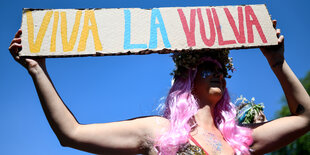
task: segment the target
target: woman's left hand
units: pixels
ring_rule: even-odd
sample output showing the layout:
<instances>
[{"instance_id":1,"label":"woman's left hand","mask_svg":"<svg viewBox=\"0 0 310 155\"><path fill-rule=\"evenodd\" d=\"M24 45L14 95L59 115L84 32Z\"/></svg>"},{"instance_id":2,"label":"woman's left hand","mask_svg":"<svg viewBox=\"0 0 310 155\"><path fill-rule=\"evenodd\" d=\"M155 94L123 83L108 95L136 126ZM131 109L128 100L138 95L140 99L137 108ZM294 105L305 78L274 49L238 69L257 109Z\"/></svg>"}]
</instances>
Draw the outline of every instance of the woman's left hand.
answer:
<instances>
[{"instance_id":1,"label":"woman's left hand","mask_svg":"<svg viewBox=\"0 0 310 155\"><path fill-rule=\"evenodd\" d=\"M280 35L280 29L276 29L276 35L277 33L278 41L278 45L267 47L262 47L260 48L262 52L268 61L271 67L274 67L278 65L283 63L284 61L284 36L282 35ZM277 21L275 20L273 20L273 24L275 28L276 28Z\"/></svg>"}]
</instances>

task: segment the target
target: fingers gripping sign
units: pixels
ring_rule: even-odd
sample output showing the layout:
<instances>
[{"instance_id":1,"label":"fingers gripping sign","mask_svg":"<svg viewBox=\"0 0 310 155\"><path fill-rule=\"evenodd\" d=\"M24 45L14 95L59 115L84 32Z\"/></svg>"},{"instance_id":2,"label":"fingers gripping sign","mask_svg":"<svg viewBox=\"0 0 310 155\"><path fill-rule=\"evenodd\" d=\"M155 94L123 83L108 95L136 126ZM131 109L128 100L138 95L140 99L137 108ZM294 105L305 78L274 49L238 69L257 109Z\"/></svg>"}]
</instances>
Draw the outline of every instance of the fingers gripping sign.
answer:
<instances>
[{"instance_id":1,"label":"fingers gripping sign","mask_svg":"<svg viewBox=\"0 0 310 155\"><path fill-rule=\"evenodd\" d=\"M15 36L11 43L9 47L9 50L14 59L19 62L20 58L18 55L18 52L21 51L22 47L21 42L21 37L20 39L22 32L20 28L15 35Z\"/></svg>"},{"instance_id":2,"label":"fingers gripping sign","mask_svg":"<svg viewBox=\"0 0 310 155\"><path fill-rule=\"evenodd\" d=\"M19 56L19 53L22 49L22 41L21 39L22 31L20 28L16 33L14 38L13 39L9 47L9 50L13 58L24 67L31 73L31 71L34 71L34 66L35 68L38 64L39 65L44 68L45 68L45 59L43 58L34 58L28 59L30 58L24 58Z\"/></svg>"},{"instance_id":3,"label":"fingers gripping sign","mask_svg":"<svg viewBox=\"0 0 310 155\"><path fill-rule=\"evenodd\" d=\"M271 66L274 67L278 66L279 65L283 64L284 60L284 37L285 36L281 35L281 31L280 29L276 29L277 21L275 20L273 20L273 25L276 30L276 34L278 38L278 45L271 46L267 47L262 47L260 48L262 52L268 61Z\"/></svg>"}]
</instances>

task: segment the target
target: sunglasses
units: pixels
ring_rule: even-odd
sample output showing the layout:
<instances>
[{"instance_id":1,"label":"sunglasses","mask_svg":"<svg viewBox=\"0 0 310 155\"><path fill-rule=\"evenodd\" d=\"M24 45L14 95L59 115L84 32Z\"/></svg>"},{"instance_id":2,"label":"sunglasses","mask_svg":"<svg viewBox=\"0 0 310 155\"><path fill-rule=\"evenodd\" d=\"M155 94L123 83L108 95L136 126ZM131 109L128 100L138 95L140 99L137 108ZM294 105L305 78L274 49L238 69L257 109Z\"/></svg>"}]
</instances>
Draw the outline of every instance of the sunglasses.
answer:
<instances>
[{"instance_id":1,"label":"sunglasses","mask_svg":"<svg viewBox=\"0 0 310 155\"><path fill-rule=\"evenodd\" d=\"M218 76L223 75L223 71L221 70L212 70L206 69L202 71L201 74L202 78L206 79L207 78L211 76L211 75L216 76Z\"/></svg>"}]
</instances>

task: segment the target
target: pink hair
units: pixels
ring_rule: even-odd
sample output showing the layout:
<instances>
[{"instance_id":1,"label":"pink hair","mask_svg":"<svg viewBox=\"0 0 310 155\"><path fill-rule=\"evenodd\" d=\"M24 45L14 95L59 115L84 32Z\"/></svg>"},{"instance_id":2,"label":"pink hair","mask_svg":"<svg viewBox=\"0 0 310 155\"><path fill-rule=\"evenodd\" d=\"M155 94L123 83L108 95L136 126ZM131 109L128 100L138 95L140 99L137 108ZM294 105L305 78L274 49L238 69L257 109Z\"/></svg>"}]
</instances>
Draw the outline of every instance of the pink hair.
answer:
<instances>
[{"instance_id":1,"label":"pink hair","mask_svg":"<svg viewBox=\"0 0 310 155\"><path fill-rule=\"evenodd\" d=\"M188 70L188 76L185 78L181 77L177 77L174 82L169 92L165 102L164 117L170 121L170 129L165 133L158 138L155 145L159 150L159 155L171 155L176 154L180 146L188 142L190 132L194 126L195 121L193 118L194 114L198 111L198 105L197 101L192 93L193 83L197 72L197 68L196 70ZM215 108L214 116L215 116L214 120L215 124L222 134L224 138L230 145L234 150L236 154L249 154L249 146L252 142L252 136L251 138L252 131L247 128L238 126L235 119L236 113L235 107L230 101L230 97L226 88L222 98L218 103ZM212 62L217 61L213 59L214 60L203 60ZM215 64L219 64L218 62Z\"/></svg>"},{"instance_id":2,"label":"pink hair","mask_svg":"<svg viewBox=\"0 0 310 155\"><path fill-rule=\"evenodd\" d=\"M236 122L236 109L234 105L230 100L229 94L227 88L226 88L222 98L217 104L214 111L215 119L214 121L217 127L221 132L224 138L234 150L236 154L250 154L249 150L249 146L251 145L253 141L252 136L252 130L248 128L244 127L238 126Z\"/></svg>"}]
</instances>

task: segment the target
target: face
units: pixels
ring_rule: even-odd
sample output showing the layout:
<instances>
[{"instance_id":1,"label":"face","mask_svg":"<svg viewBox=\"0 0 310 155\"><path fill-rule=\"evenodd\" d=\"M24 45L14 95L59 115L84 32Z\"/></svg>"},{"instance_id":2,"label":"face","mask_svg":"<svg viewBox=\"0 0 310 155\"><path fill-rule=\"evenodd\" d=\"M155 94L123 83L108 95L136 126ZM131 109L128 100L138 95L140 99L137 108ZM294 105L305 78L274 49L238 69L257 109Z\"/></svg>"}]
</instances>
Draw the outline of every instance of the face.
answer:
<instances>
[{"instance_id":1,"label":"face","mask_svg":"<svg viewBox=\"0 0 310 155\"><path fill-rule=\"evenodd\" d=\"M216 64L212 62L206 62L198 66L198 70L195 78L194 83L193 93L198 100L203 104L210 104L215 106L216 104L222 97L226 87L226 81L225 81L222 69Z\"/></svg>"}]
</instances>

